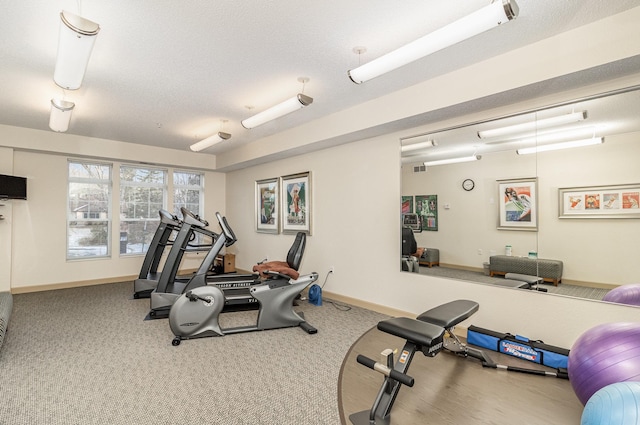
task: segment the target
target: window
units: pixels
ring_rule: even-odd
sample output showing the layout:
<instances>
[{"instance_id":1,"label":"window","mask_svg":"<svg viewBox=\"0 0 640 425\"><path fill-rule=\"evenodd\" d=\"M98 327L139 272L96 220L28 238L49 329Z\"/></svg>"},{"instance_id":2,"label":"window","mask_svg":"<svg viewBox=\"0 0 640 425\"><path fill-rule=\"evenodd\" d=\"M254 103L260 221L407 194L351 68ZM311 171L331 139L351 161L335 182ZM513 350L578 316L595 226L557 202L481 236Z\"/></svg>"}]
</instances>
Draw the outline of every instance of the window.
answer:
<instances>
[{"instance_id":1,"label":"window","mask_svg":"<svg viewBox=\"0 0 640 425\"><path fill-rule=\"evenodd\" d=\"M184 219L180 208L183 207L197 215L204 218L203 203L203 190L204 176L198 173L185 171L174 171L173 175L174 193L174 214L181 219ZM202 234L196 232L196 239L189 244L196 248L202 248L212 243L209 239Z\"/></svg>"},{"instance_id":2,"label":"window","mask_svg":"<svg viewBox=\"0 0 640 425\"><path fill-rule=\"evenodd\" d=\"M183 171L177 171L173 173L174 195L174 212L178 217L182 218L181 207L183 207L195 214L202 216L203 212L202 202L203 200L203 192L204 176L198 173Z\"/></svg>"},{"instance_id":3,"label":"window","mask_svg":"<svg viewBox=\"0 0 640 425\"><path fill-rule=\"evenodd\" d=\"M167 180L167 170L144 167L120 166L120 254L142 254L146 252L160 221L159 210L166 208Z\"/></svg>"},{"instance_id":4,"label":"window","mask_svg":"<svg viewBox=\"0 0 640 425\"><path fill-rule=\"evenodd\" d=\"M111 166L106 164L100 164L76 161L69 161L68 166L68 202L67 225L67 259L105 257L110 255L110 232L111 220L109 207L111 203Z\"/></svg>"}]
</instances>

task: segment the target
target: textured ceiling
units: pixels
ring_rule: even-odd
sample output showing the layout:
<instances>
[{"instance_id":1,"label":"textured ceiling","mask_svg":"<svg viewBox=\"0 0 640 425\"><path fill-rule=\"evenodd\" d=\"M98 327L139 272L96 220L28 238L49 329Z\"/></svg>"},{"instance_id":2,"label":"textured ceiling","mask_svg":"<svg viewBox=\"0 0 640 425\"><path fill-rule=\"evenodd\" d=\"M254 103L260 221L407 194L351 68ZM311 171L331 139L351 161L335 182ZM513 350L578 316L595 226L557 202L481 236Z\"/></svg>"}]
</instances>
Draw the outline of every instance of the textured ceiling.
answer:
<instances>
[{"instance_id":1,"label":"textured ceiling","mask_svg":"<svg viewBox=\"0 0 640 425\"><path fill-rule=\"evenodd\" d=\"M63 92L53 83L60 10L67 10L97 22L101 27L81 89L66 92L66 99L77 103L68 133L146 145L187 150L189 145L222 129L232 134L232 139L205 151L214 154L260 139L493 56L638 6L638 0L573 0L517 0L521 15L514 21L358 86L348 79L346 71L379 56L488 4L487 0L467 0L453 3L446 0L406 0L399 2L380 0L327 0L320 2L293 0L264 1L246 0L126 1L16 0L3 2L3 24L0 28L0 66L4 103L0 113L0 124L48 130L49 100ZM240 125L241 120L303 90L298 77L310 78L303 91L315 100L309 108L248 131ZM366 52L359 56L352 51L357 45L366 47Z\"/></svg>"}]
</instances>

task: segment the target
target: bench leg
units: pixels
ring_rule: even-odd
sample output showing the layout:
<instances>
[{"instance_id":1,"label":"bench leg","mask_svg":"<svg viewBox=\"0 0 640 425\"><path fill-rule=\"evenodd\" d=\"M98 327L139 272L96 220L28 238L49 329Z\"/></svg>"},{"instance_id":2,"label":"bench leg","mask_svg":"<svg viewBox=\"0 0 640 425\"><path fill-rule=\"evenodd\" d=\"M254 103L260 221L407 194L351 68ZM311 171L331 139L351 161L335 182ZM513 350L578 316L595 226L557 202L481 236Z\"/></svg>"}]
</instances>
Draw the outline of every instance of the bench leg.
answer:
<instances>
[{"instance_id":1,"label":"bench leg","mask_svg":"<svg viewBox=\"0 0 640 425\"><path fill-rule=\"evenodd\" d=\"M355 425L389 424L391 410L402 384L395 380L386 377L371 410L362 411L349 416L351 423ZM393 367L393 369L401 373L406 374L415 353L419 348L416 344L410 341L406 341L403 349Z\"/></svg>"}]
</instances>

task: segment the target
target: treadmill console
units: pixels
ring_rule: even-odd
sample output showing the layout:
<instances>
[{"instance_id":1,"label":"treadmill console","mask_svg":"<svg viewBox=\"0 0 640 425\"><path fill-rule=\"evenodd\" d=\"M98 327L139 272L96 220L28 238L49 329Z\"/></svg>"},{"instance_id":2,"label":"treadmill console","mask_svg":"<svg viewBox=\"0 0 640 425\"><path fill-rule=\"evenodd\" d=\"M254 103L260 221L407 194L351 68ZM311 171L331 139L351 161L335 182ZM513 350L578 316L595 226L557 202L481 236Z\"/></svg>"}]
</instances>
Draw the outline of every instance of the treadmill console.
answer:
<instances>
[{"instance_id":1,"label":"treadmill console","mask_svg":"<svg viewBox=\"0 0 640 425\"><path fill-rule=\"evenodd\" d=\"M418 214L412 213L407 213L402 215L402 223L404 227L408 227L410 228L415 232L421 232L422 229L420 217L419 218Z\"/></svg>"}]
</instances>

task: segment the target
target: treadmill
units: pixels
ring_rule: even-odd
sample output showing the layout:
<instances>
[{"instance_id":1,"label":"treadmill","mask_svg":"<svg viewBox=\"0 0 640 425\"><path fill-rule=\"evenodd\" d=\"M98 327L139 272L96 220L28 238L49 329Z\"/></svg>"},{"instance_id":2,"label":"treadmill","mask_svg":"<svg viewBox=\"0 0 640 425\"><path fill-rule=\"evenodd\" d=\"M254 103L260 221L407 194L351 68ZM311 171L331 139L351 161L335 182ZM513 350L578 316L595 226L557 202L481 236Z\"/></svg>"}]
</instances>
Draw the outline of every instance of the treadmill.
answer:
<instances>
[{"instance_id":1,"label":"treadmill","mask_svg":"<svg viewBox=\"0 0 640 425\"><path fill-rule=\"evenodd\" d=\"M179 261L193 232L200 232L205 222L201 221L197 217L183 208L184 221L176 236L167 260L168 266L164 267L155 290L150 293L150 311L145 319L152 319L167 318L172 305L180 295L196 287L208 285L215 285L222 289L225 296L225 306L231 306L244 305L256 303L255 299L250 295L249 288L253 285L261 282L258 274L231 274L213 275L209 273L211 266L222 249L230 246L238 240L228 224L226 219L216 212L216 216L222 230L196 272L188 281L175 278Z\"/></svg>"},{"instance_id":2,"label":"treadmill","mask_svg":"<svg viewBox=\"0 0 640 425\"><path fill-rule=\"evenodd\" d=\"M178 217L163 209L159 209L160 223L155 233L144 259L139 276L134 281L134 290L133 299L145 298L149 298L152 291L156 289L161 274L158 270L159 265L165 250L167 246L172 246L175 241L170 239L171 235L182 227L183 223ZM202 245L193 245L189 243L193 236L187 242L187 252L193 250L204 250ZM215 233L203 230L200 230L209 236L214 240L219 236ZM175 276L176 280L188 281L191 276ZM189 216L193 217L204 225L206 221L200 221L199 218L192 213L188 212ZM169 262L168 258L164 266L165 268ZM212 244L205 246L211 248Z\"/></svg>"},{"instance_id":3,"label":"treadmill","mask_svg":"<svg viewBox=\"0 0 640 425\"><path fill-rule=\"evenodd\" d=\"M134 299L143 298L148 298L151 292L156 288L159 277L158 267L163 254L166 247L174 243L170 239L171 234L179 229L182 223L176 216L163 209L159 209L160 223L155 233L144 259L139 276L134 281Z\"/></svg>"}]
</instances>

